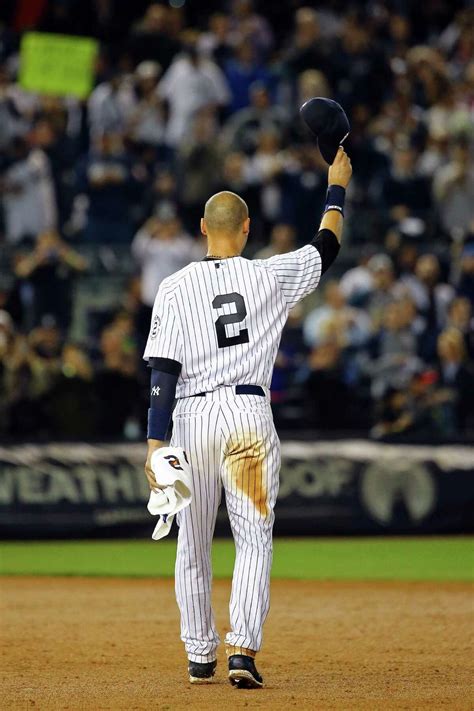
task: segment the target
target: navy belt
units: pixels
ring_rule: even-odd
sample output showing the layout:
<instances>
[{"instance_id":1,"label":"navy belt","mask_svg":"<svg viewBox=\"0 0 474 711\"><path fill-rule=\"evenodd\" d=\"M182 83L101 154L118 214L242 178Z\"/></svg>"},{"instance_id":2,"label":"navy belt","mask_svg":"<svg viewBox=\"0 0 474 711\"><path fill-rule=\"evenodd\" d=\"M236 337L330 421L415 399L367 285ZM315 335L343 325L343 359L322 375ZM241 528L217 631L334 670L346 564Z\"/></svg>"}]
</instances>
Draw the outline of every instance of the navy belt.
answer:
<instances>
[{"instance_id":1,"label":"navy belt","mask_svg":"<svg viewBox=\"0 0 474 711\"><path fill-rule=\"evenodd\" d=\"M242 384L243 385L235 385L235 392L237 395L241 395L245 394L250 395L256 395L260 396L265 397L265 392L262 387L259 386ZM204 396L208 393L203 392L202 393L198 393L193 396Z\"/></svg>"}]
</instances>

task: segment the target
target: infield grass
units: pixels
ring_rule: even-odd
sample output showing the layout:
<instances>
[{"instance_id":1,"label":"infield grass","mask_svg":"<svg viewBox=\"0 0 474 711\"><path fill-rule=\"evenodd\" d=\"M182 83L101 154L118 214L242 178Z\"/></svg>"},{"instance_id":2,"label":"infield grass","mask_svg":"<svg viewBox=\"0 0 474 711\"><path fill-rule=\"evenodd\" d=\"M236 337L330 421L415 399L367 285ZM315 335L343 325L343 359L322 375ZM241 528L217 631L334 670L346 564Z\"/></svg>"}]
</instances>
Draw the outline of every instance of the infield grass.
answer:
<instances>
[{"instance_id":1,"label":"infield grass","mask_svg":"<svg viewBox=\"0 0 474 711\"><path fill-rule=\"evenodd\" d=\"M276 539L274 543L274 560L272 574L274 578L310 580L411 581L474 581L474 537L410 538L303 539ZM158 542L135 540L104 541L6 542L0 543L0 575L114 576L121 577L173 577L176 543L173 539ZM213 546L213 569L215 578L227 578L231 576L234 559L234 549L232 540L217 539Z\"/></svg>"}]
</instances>

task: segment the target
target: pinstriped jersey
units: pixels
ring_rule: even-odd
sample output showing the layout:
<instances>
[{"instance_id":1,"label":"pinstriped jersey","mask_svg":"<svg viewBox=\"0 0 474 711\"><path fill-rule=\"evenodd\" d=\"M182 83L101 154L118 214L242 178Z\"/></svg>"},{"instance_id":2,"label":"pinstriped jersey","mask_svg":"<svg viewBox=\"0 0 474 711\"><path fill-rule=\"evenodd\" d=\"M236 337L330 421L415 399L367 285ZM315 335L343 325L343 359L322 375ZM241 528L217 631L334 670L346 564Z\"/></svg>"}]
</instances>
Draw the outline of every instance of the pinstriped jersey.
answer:
<instances>
[{"instance_id":1,"label":"pinstriped jersey","mask_svg":"<svg viewBox=\"0 0 474 711\"><path fill-rule=\"evenodd\" d=\"M282 331L290 309L318 286L321 273L321 258L317 249L311 244L295 251L261 260L248 260L239 256L222 259L211 259L193 263L164 280L160 285L155 301L144 358L159 357L172 359L182 364L176 392L178 398L214 390L221 386L248 384L269 388Z\"/></svg>"}]
</instances>

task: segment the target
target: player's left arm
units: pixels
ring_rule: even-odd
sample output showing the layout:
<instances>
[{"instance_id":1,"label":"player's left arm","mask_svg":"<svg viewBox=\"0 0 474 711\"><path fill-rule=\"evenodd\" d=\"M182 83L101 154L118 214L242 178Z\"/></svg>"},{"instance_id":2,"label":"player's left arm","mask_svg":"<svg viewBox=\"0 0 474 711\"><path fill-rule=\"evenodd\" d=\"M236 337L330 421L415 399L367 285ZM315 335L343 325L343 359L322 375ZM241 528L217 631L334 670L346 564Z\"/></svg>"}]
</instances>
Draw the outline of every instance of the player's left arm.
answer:
<instances>
[{"instance_id":1,"label":"player's left arm","mask_svg":"<svg viewBox=\"0 0 474 711\"><path fill-rule=\"evenodd\" d=\"M300 300L317 288L322 274L329 268L336 258L340 248L343 226L343 211L346 188L350 181L352 172L350 160L341 146L333 163L329 168L328 175L328 189L326 203L323 216L320 223L319 231L310 243L303 247L291 252L274 256L264 260L259 260L261 265L270 270L277 279L289 309L293 308Z\"/></svg>"},{"instance_id":2,"label":"player's left arm","mask_svg":"<svg viewBox=\"0 0 474 711\"><path fill-rule=\"evenodd\" d=\"M351 161L345 152L344 148L340 146L335 158L328 171L328 190L325 209L318 232L311 244L319 251L321 258L321 274L327 271L338 255L342 238L343 226L343 211L346 189L350 181L352 173Z\"/></svg>"},{"instance_id":3,"label":"player's left arm","mask_svg":"<svg viewBox=\"0 0 474 711\"><path fill-rule=\"evenodd\" d=\"M182 341L174 306L171 297L160 288L157 295L153 312L150 332L144 356L151 370L150 385L150 406L148 412L148 422L147 435L148 449L145 472L150 488L157 488L155 477L151 468L151 457L154 451L165 445L176 393L176 388L182 365Z\"/></svg>"}]
</instances>

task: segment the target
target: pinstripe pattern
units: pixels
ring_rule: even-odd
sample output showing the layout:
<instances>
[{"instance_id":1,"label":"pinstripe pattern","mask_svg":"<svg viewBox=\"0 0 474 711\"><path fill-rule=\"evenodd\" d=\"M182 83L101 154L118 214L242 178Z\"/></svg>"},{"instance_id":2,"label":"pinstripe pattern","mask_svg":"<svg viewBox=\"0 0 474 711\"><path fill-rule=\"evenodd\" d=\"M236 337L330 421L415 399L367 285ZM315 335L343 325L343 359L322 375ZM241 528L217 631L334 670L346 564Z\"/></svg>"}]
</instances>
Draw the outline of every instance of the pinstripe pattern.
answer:
<instances>
[{"instance_id":1,"label":"pinstripe pattern","mask_svg":"<svg viewBox=\"0 0 474 711\"><path fill-rule=\"evenodd\" d=\"M236 549L236 555L230 604L230 631L226 638L226 645L257 651L261 646L263 624L269 609L269 589L272 549L273 512L279 485L280 449L271 414L269 390L273 367L282 331L290 309L318 285L321 272L320 253L309 244L298 251L264 260L249 261L240 257L194 263L163 281L156 296L149 338L143 358L166 357L183 363L177 386L177 403L174 414L172 446L182 446L188 454L193 482L193 499L191 505L176 516L179 526L175 577L176 595L181 614L181 636L190 660L198 662L214 661L219 640L211 607L212 575L210 553L218 506L223 489ZM267 396L236 395L234 386L241 384L260 385ZM191 397L205 391L205 397Z\"/></svg>"},{"instance_id":2,"label":"pinstripe pattern","mask_svg":"<svg viewBox=\"0 0 474 711\"><path fill-rule=\"evenodd\" d=\"M177 385L177 397L183 397L233 384L252 384L269 388L275 359L282 331L290 309L318 285L321 272L321 260L319 252L310 244L296 251L264 260L251 261L238 257L217 261L206 261L194 263L163 281L156 297L152 320L152 325L144 357L167 357L181 362L183 366ZM228 337L236 336L244 328L248 329L249 341L225 348L218 347L215 322L218 317L235 313L235 303L225 303L219 309L211 308L216 295L230 294L237 291L243 298L248 312L245 319L237 323L227 324L225 328ZM159 318L159 325L154 333L155 318Z\"/></svg>"},{"instance_id":3,"label":"pinstripe pattern","mask_svg":"<svg viewBox=\"0 0 474 711\"><path fill-rule=\"evenodd\" d=\"M268 399L252 395L234 395L232 388L221 388L201 398L185 398L178 401L175 411L172 446L179 444L188 452L193 484L193 499L190 506L177 515L179 529L175 576L176 595L181 614L181 635L189 659L199 662L212 661L216 656L216 649L219 642L211 607L211 574L210 552L217 512L223 487L230 522L236 546L236 555L230 604L230 619L231 631L226 637L227 644L257 651L261 648L263 624L269 609L269 584L272 555L272 531L279 480L280 455L279 442L273 423Z\"/></svg>"}]
</instances>

